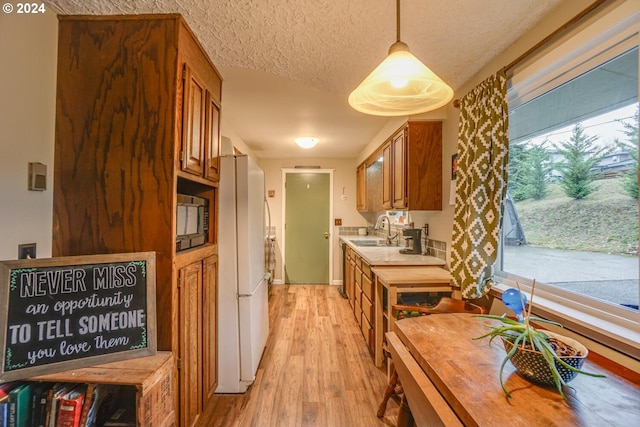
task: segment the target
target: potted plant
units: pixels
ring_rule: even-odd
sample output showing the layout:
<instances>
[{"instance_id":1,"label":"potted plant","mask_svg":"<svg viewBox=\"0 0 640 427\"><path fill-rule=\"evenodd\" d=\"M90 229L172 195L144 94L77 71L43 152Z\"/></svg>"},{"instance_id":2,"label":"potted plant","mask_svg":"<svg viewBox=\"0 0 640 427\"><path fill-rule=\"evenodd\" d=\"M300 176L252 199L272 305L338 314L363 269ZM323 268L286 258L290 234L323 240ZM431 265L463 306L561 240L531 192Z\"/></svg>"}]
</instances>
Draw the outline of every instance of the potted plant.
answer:
<instances>
[{"instance_id":1,"label":"potted plant","mask_svg":"<svg viewBox=\"0 0 640 427\"><path fill-rule=\"evenodd\" d=\"M490 338L490 344L497 336L501 339L507 353L501 365L500 374L500 385L508 398L510 394L503 383L503 371L507 361L511 361L515 368L526 378L532 381L549 385L555 385L561 396L565 398L562 388L579 373L595 377L604 377L604 375L592 373L581 370L588 353L587 348L576 340L549 331L536 328L531 322L556 325L562 327L559 323L535 317L530 316L532 303L526 311L526 296L517 289L508 289L503 295L503 302L516 313L517 321L504 316L488 315L478 315L476 316L498 321L500 324L486 324L492 330L474 339ZM534 280L532 288L531 299L533 299Z\"/></svg>"}]
</instances>

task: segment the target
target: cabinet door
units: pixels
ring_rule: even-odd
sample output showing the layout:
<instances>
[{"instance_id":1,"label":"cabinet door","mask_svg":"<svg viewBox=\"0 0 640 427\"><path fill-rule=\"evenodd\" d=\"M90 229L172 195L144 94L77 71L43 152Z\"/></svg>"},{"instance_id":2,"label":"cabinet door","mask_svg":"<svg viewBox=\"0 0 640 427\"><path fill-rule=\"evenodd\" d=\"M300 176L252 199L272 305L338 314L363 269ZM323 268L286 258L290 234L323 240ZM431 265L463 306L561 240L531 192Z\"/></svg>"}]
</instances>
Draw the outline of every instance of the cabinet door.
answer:
<instances>
[{"instance_id":1,"label":"cabinet door","mask_svg":"<svg viewBox=\"0 0 640 427\"><path fill-rule=\"evenodd\" d=\"M220 144L220 109L213 99L210 92L207 92L206 132L205 154L206 156L206 165L204 173L204 177L215 182L219 180L219 166Z\"/></svg>"},{"instance_id":2,"label":"cabinet door","mask_svg":"<svg viewBox=\"0 0 640 427\"><path fill-rule=\"evenodd\" d=\"M393 193L392 195L393 199L392 208L407 208L406 191L406 146L406 132L402 130L392 138L393 160L393 170L392 174L393 178Z\"/></svg>"},{"instance_id":3,"label":"cabinet door","mask_svg":"<svg viewBox=\"0 0 640 427\"><path fill-rule=\"evenodd\" d=\"M347 290L349 297L349 301L352 308L356 307L355 306L355 261L352 257L349 261L347 275L348 275Z\"/></svg>"},{"instance_id":4,"label":"cabinet door","mask_svg":"<svg viewBox=\"0 0 640 427\"><path fill-rule=\"evenodd\" d=\"M182 170L189 172L202 177L205 165L204 156L206 95L206 90L204 84L196 75L186 63L184 69L183 125L182 158Z\"/></svg>"},{"instance_id":5,"label":"cabinet door","mask_svg":"<svg viewBox=\"0 0 640 427\"><path fill-rule=\"evenodd\" d=\"M383 157L382 174L382 204L383 208L392 208L391 192L392 190L392 178L393 180L392 171L392 153L391 140L384 145L382 157Z\"/></svg>"},{"instance_id":6,"label":"cabinet door","mask_svg":"<svg viewBox=\"0 0 640 427\"><path fill-rule=\"evenodd\" d=\"M356 178L357 176L357 186L356 190L357 194L356 200L357 206L357 210L362 211L367 211L367 205L366 201L367 199L366 176L366 163L362 163L357 169Z\"/></svg>"},{"instance_id":7,"label":"cabinet door","mask_svg":"<svg viewBox=\"0 0 640 427\"><path fill-rule=\"evenodd\" d=\"M442 210L442 122L436 121L434 122L409 122L406 145L407 168L405 173L407 182L407 209L418 210Z\"/></svg>"},{"instance_id":8,"label":"cabinet door","mask_svg":"<svg viewBox=\"0 0 640 427\"><path fill-rule=\"evenodd\" d=\"M214 255L203 260L203 364L204 373L203 386L203 406L205 406L213 395L217 386L217 350L218 346L217 333L217 314L218 288L217 284L218 270L218 256Z\"/></svg>"},{"instance_id":9,"label":"cabinet door","mask_svg":"<svg viewBox=\"0 0 640 427\"><path fill-rule=\"evenodd\" d=\"M179 310L179 373L180 425L188 427L194 425L202 408L202 306L202 295L201 288L203 280L202 262L198 261L180 270L178 280Z\"/></svg>"}]
</instances>

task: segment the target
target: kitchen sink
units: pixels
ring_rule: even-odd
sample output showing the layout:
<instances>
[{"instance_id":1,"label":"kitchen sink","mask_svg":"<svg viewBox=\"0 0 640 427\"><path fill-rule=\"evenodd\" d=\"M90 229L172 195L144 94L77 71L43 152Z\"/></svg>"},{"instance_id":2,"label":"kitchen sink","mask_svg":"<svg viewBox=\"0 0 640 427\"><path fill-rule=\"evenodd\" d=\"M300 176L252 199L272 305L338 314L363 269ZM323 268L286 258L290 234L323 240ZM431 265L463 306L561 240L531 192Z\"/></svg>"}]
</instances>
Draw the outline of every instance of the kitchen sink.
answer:
<instances>
[{"instance_id":1,"label":"kitchen sink","mask_svg":"<svg viewBox=\"0 0 640 427\"><path fill-rule=\"evenodd\" d=\"M351 244L352 243L357 246L382 246L384 245L382 240L364 239L362 240L351 240Z\"/></svg>"}]
</instances>

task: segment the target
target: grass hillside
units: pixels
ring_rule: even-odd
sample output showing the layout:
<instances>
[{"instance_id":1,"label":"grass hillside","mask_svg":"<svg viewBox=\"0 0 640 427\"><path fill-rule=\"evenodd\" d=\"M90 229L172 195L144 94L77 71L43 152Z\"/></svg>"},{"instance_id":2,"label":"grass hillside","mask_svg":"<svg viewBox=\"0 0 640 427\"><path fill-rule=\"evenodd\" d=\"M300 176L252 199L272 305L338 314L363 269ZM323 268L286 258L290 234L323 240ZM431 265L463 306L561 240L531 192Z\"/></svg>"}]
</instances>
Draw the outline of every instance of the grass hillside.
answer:
<instances>
[{"instance_id":1,"label":"grass hillside","mask_svg":"<svg viewBox=\"0 0 640 427\"><path fill-rule=\"evenodd\" d=\"M558 184L550 185L551 194L542 200L527 200L515 203L517 213L529 245L558 249L579 250L617 254L638 255L638 201L623 194L618 179L608 179L595 182L598 190L582 200L574 200L565 196Z\"/></svg>"}]
</instances>

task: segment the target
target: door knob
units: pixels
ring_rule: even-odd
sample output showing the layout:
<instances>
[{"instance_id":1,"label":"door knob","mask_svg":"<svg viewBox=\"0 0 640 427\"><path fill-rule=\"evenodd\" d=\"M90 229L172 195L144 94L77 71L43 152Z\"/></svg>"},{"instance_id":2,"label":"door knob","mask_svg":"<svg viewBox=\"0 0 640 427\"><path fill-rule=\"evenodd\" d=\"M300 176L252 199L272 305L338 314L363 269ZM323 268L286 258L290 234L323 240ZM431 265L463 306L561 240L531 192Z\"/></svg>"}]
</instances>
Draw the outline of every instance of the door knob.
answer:
<instances>
[{"instance_id":1,"label":"door knob","mask_svg":"<svg viewBox=\"0 0 640 427\"><path fill-rule=\"evenodd\" d=\"M329 238L329 234L328 232L324 232L324 234L323 234L326 240L327 239Z\"/></svg>"}]
</instances>

